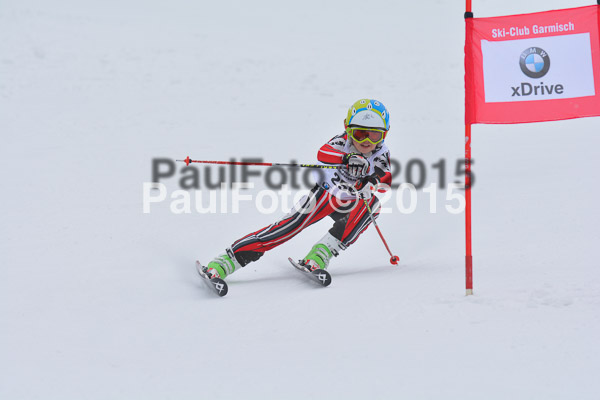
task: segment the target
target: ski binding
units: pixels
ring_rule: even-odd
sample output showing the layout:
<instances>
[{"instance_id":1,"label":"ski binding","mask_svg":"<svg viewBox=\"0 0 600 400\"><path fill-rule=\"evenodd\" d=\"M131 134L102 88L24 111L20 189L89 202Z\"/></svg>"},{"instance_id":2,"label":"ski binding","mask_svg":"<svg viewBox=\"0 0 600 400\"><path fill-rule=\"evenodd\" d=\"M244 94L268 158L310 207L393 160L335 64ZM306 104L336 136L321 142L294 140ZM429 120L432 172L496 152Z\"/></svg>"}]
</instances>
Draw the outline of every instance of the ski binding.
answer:
<instances>
[{"instance_id":1,"label":"ski binding","mask_svg":"<svg viewBox=\"0 0 600 400\"><path fill-rule=\"evenodd\" d=\"M198 261L196 261L196 269L199 275L203 278L203 282L219 296L221 297L225 296L228 292L228 285L223 279L219 278L210 278L203 270L202 264Z\"/></svg>"},{"instance_id":2,"label":"ski binding","mask_svg":"<svg viewBox=\"0 0 600 400\"><path fill-rule=\"evenodd\" d=\"M318 269L311 271L303 265L295 261L291 258L288 258L289 262L299 271L303 273L303 274L319 284L324 287L330 286L332 280L331 276L328 271L322 269Z\"/></svg>"}]
</instances>

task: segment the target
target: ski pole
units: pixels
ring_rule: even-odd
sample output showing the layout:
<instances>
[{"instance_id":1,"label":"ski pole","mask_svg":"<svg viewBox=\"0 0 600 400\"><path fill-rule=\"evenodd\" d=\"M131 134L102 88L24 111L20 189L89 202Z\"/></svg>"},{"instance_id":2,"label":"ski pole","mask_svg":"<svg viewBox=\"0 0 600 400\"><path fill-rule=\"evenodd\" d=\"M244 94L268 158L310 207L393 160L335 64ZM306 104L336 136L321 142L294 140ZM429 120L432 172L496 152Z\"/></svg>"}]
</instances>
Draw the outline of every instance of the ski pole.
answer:
<instances>
[{"instance_id":1,"label":"ski pole","mask_svg":"<svg viewBox=\"0 0 600 400\"><path fill-rule=\"evenodd\" d=\"M375 227L386 248L388 252L391 257L390 259L390 263L394 265L397 265L399 261L399 257L397 255L393 255L377 224L367 200L361 195L362 198L370 216L371 220Z\"/></svg>"},{"instance_id":2,"label":"ski pole","mask_svg":"<svg viewBox=\"0 0 600 400\"><path fill-rule=\"evenodd\" d=\"M180 162L185 162L188 167L192 163L216 164L233 165L244 165L267 166L297 167L310 168L333 169L337 169L346 167L345 165L341 164L319 165L321 164L306 164L284 163L275 163L253 162L220 161L198 160L192 160L188 155L187 158L183 160L174 160Z\"/></svg>"}]
</instances>

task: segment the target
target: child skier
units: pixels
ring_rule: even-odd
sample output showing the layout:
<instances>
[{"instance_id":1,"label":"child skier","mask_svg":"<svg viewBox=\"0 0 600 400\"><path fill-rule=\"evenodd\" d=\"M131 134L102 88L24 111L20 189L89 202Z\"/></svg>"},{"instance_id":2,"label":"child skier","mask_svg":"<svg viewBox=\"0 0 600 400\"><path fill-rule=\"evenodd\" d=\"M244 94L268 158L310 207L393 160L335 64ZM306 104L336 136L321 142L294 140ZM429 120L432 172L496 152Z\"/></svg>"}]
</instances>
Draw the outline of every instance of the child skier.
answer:
<instances>
[{"instance_id":1,"label":"child skier","mask_svg":"<svg viewBox=\"0 0 600 400\"><path fill-rule=\"evenodd\" d=\"M391 185L390 155L384 141L390 127L388 111L381 102L370 99L360 99L351 106L344 121L345 132L333 138L321 147L318 153L318 160L324 164L343 164L344 168L334 169L326 169L308 195L303 198L288 215L274 223L237 240L222 254L213 259L203 270L209 278L224 278L250 263L257 260L266 252L284 243L312 224L329 215L334 221L333 226L324 237L315 244L300 263L312 271L327 268L330 259L355 242L371 223L371 218L365 203L365 199L376 218L379 214L379 203L377 197L372 195L372 190L380 183Z\"/></svg>"}]
</instances>

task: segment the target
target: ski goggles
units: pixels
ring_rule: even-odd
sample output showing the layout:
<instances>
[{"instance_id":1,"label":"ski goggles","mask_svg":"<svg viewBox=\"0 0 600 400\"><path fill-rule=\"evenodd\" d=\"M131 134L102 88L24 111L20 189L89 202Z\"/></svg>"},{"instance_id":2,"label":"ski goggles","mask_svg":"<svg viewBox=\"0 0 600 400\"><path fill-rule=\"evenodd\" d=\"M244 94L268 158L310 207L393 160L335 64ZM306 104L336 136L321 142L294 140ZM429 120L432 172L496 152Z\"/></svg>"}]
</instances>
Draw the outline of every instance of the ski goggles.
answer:
<instances>
[{"instance_id":1,"label":"ski goggles","mask_svg":"<svg viewBox=\"0 0 600 400\"><path fill-rule=\"evenodd\" d=\"M353 127L349 127L347 130L348 134L352 137L353 140L359 143L362 143L366 141L370 142L372 144L377 144L381 142L385 137L386 131L382 129L368 128Z\"/></svg>"}]
</instances>

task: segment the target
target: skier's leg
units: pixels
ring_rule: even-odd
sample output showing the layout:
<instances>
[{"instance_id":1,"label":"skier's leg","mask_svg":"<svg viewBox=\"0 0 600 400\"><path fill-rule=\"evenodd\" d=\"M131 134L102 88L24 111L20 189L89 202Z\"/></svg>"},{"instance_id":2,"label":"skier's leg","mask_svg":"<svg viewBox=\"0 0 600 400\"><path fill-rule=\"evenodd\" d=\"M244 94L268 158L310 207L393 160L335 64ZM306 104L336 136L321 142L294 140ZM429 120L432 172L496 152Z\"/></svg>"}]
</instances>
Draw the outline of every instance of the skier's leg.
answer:
<instances>
[{"instance_id":1,"label":"skier's leg","mask_svg":"<svg viewBox=\"0 0 600 400\"><path fill-rule=\"evenodd\" d=\"M345 249L347 247L343 243L328 232L328 233L315 244L304 258L301 263L312 271L316 269L326 269L329 264L330 258L338 256L340 251Z\"/></svg>"},{"instance_id":2,"label":"skier's leg","mask_svg":"<svg viewBox=\"0 0 600 400\"><path fill-rule=\"evenodd\" d=\"M320 268L325 269L329 264L330 259L339 255L340 251L344 250L350 245L355 242L360 235L371 223L371 219L363 200L354 202L349 208L341 209L330 215L335 221L333 226L326 235L315 244L304 259L303 264L312 270ZM374 196L369 202L374 218L378 217L380 209L379 201Z\"/></svg>"},{"instance_id":3,"label":"skier's leg","mask_svg":"<svg viewBox=\"0 0 600 400\"><path fill-rule=\"evenodd\" d=\"M329 232L334 237L340 241L345 247L347 247L354 243L358 238L367 228L371 223L371 218L363 200L359 200L351 210L340 218L338 218ZM373 212L373 216L376 220L379 215L381 206L377 197L373 196L368 202L369 206Z\"/></svg>"},{"instance_id":4,"label":"skier's leg","mask_svg":"<svg viewBox=\"0 0 600 400\"><path fill-rule=\"evenodd\" d=\"M208 264L204 269L204 271L210 278L217 277L224 278L232 273L242 267L232 253L230 248L227 248L225 252L219 255L212 260Z\"/></svg>"},{"instance_id":5,"label":"skier's leg","mask_svg":"<svg viewBox=\"0 0 600 400\"><path fill-rule=\"evenodd\" d=\"M315 186L308 195L303 198L286 216L274 223L247 235L236 241L227 249L225 254L221 254L208 264L207 269L208 273L223 278L251 262L258 260L265 252L282 244L289 240L301 231L334 211L331 202L331 195L319 186Z\"/></svg>"}]
</instances>

